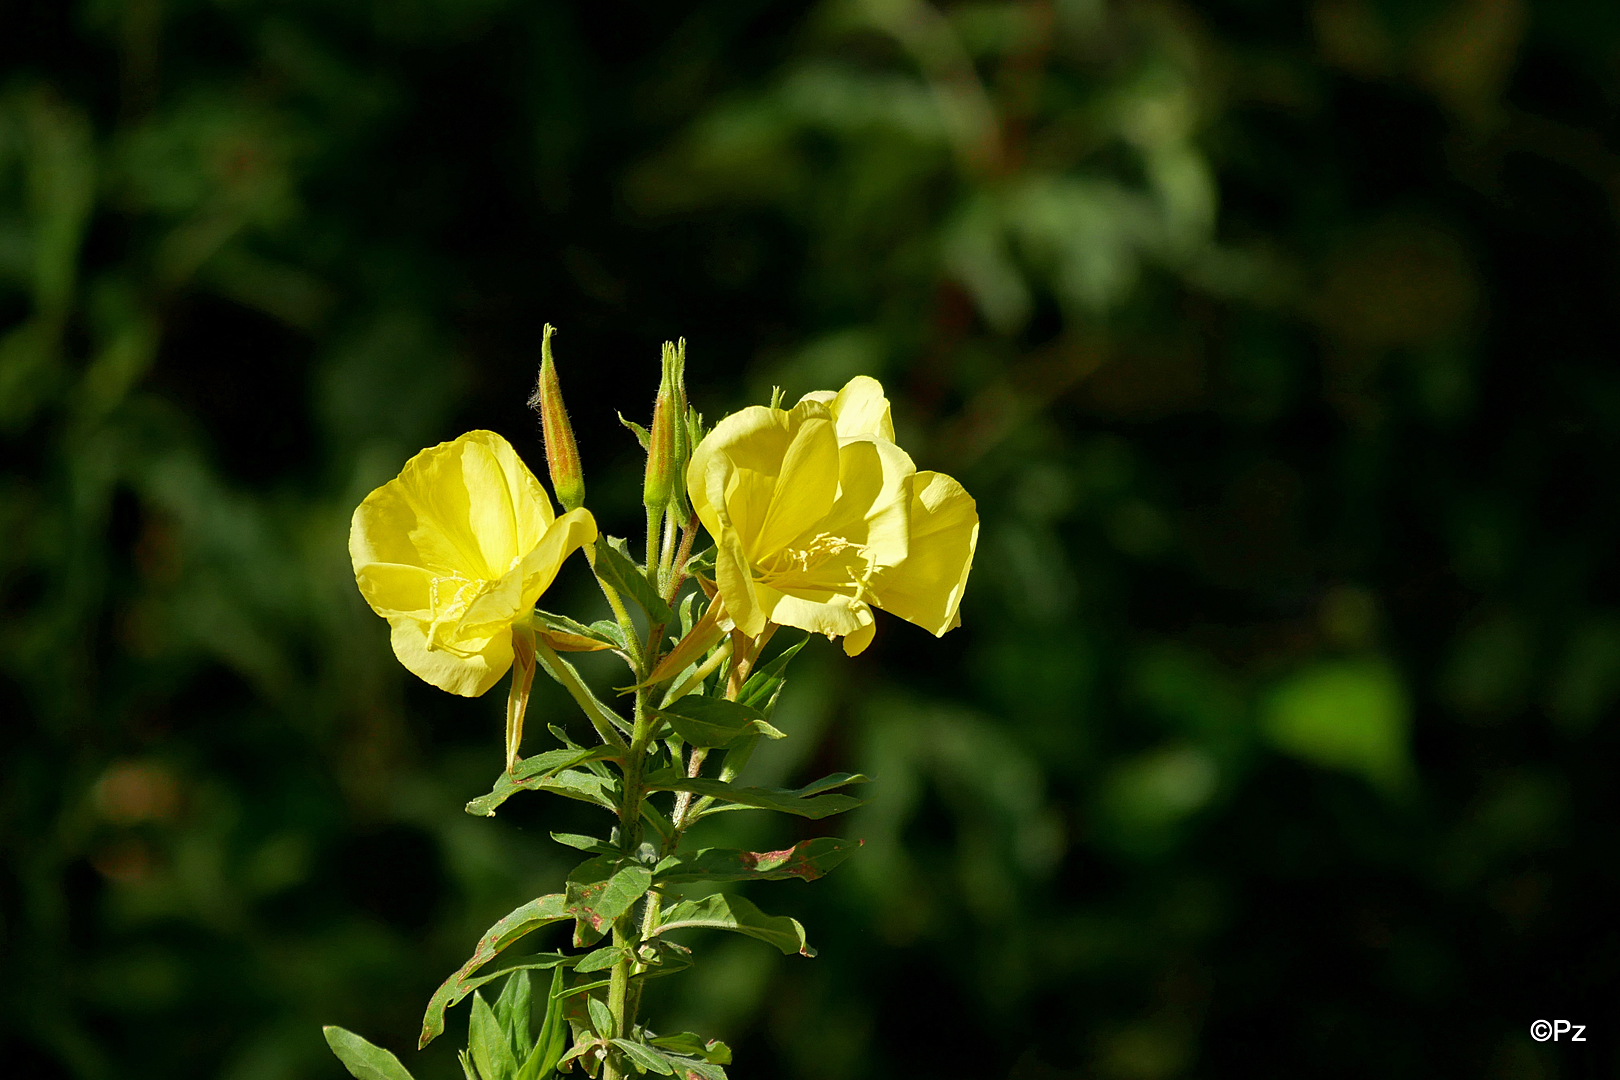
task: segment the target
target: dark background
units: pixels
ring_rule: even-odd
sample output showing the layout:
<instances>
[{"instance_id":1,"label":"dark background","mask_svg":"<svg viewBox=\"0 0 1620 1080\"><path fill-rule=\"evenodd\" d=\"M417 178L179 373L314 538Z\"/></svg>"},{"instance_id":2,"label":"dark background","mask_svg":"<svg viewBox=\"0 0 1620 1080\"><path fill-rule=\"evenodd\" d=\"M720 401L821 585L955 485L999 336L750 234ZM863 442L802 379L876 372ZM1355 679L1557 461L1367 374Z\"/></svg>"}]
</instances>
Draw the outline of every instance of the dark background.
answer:
<instances>
[{"instance_id":1,"label":"dark background","mask_svg":"<svg viewBox=\"0 0 1620 1080\"><path fill-rule=\"evenodd\" d=\"M344 544L351 508L417 449L477 426L501 431L538 467L538 428L524 405L550 320L597 515L614 532L638 529L636 448L613 414L647 418L663 338L688 338L693 401L712 419L781 385L791 399L866 371L889 387L902 444L976 494L984 527L960 628L940 641L884 615L872 650L854 661L814 641L776 721L793 734L751 774L769 784L851 767L876 776L866 808L829 824L867 848L824 882L757 889L759 904L803 919L821 957L790 960L749 939L700 941L700 965L651 1004L655 1023L729 1038L739 1078L1564 1077L1617 1074L1616 783L1620 602L1616 541L1620 8L1609 0L1272 0L620 4L495 0L11 0L0 15L0 1061L30 1078L338 1078L317 1025L339 1022L395 1049L422 1080L448 1080L466 1006L425 1055L410 1050L425 1000L491 920L559 882L567 862L545 830L600 825L578 806L529 795L489 822L459 811L500 769L503 695L457 700L410 678L354 589ZM727 814L726 839L779 846L807 834L799 822ZM574 566L547 605L595 616L589 583ZM1530 1022L1586 1023L1583 1046L1532 1043ZM561 720L567 700L543 689L533 709Z\"/></svg>"}]
</instances>

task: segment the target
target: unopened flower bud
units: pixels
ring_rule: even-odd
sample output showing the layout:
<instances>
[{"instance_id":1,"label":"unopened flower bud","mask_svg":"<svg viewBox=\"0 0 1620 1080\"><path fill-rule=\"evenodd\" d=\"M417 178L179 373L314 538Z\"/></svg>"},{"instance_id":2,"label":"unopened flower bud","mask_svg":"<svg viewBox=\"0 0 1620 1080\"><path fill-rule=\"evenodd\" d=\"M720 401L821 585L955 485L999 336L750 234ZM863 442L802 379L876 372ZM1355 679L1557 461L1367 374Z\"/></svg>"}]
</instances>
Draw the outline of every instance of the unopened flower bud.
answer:
<instances>
[{"instance_id":1,"label":"unopened flower bud","mask_svg":"<svg viewBox=\"0 0 1620 1080\"><path fill-rule=\"evenodd\" d=\"M535 391L528 404L540 413L547 466L556 496L565 511L571 511L583 505L585 491L579 453L563 401L550 343L555 328L546 323L542 331L542 362Z\"/></svg>"},{"instance_id":2,"label":"unopened flower bud","mask_svg":"<svg viewBox=\"0 0 1620 1080\"><path fill-rule=\"evenodd\" d=\"M671 419L674 432L674 446L672 468L672 492L678 523L684 526L691 514L684 480L693 445L689 420L689 409L684 381L685 357L685 340L681 337L676 345L673 379L674 406Z\"/></svg>"},{"instance_id":3,"label":"unopened flower bud","mask_svg":"<svg viewBox=\"0 0 1620 1080\"><path fill-rule=\"evenodd\" d=\"M650 513L661 513L669 502L677 473L675 465L677 415L674 384L677 350L672 343L666 342L663 347L661 380L649 434L648 455L644 486L644 505Z\"/></svg>"}]
</instances>

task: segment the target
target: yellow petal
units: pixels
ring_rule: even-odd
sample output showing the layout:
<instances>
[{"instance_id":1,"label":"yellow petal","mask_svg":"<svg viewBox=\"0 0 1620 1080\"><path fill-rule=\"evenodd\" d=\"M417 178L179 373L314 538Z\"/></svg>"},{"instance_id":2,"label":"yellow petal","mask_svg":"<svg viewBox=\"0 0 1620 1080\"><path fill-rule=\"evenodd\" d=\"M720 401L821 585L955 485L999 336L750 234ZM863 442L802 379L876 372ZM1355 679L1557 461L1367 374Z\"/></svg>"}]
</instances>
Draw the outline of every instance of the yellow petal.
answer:
<instances>
[{"instance_id":1,"label":"yellow petal","mask_svg":"<svg viewBox=\"0 0 1620 1080\"><path fill-rule=\"evenodd\" d=\"M892 443L894 439L890 405L879 382L869 376L861 375L853 378L837 393L830 405L840 439L862 436L877 436Z\"/></svg>"},{"instance_id":2,"label":"yellow petal","mask_svg":"<svg viewBox=\"0 0 1620 1080\"><path fill-rule=\"evenodd\" d=\"M812 417L800 424L784 455L773 489L769 509L749 550L755 557L780 550L826 517L832 508L838 491L840 450L834 428L830 420Z\"/></svg>"},{"instance_id":3,"label":"yellow petal","mask_svg":"<svg viewBox=\"0 0 1620 1080\"><path fill-rule=\"evenodd\" d=\"M867 547L867 556L874 565L885 566L900 562L907 553L915 465L907 454L892 443L866 436L843 442L839 448L839 494L833 508L817 530Z\"/></svg>"},{"instance_id":4,"label":"yellow petal","mask_svg":"<svg viewBox=\"0 0 1620 1080\"><path fill-rule=\"evenodd\" d=\"M425 623L410 619L391 619L391 642L395 655L406 668L430 684L457 695L469 697L480 696L494 686L511 666L513 659L511 631L506 629L480 644L477 650L467 655L458 655L439 648L428 648Z\"/></svg>"},{"instance_id":5,"label":"yellow petal","mask_svg":"<svg viewBox=\"0 0 1620 1080\"><path fill-rule=\"evenodd\" d=\"M590 511L582 507L569 512L558 518L546 529L538 544L522 560L523 590L523 609L531 608L554 580L564 561L575 551L586 544L595 542L599 536L598 528Z\"/></svg>"},{"instance_id":6,"label":"yellow petal","mask_svg":"<svg viewBox=\"0 0 1620 1080\"><path fill-rule=\"evenodd\" d=\"M768 614L769 621L836 638L856 632L873 620L867 603L843 594L827 591L797 590L787 593L765 584L757 584L756 589Z\"/></svg>"},{"instance_id":7,"label":"yellow petal","mask_svg":"<svg viewBox=\"0 0 1620 1080\"><path fill-rule=\"evenodd\" d=\"M956 480L936 472L920 472L915 475L908 554L902 562L879 571L873 586L874 604L940 636L953 627L976 547L979 523L975 502Z\"/></svg>"},{"instance_id":8,"label":"yellow petal","mask_svg":"<svg viewBox=\"0 0 1620 1080\"><path fill-rule=\"evenodd\" d=\"M720 596L737 629L749 637L758 637L764 630L767 618L756 595L752 571L736 531L724 525L716 535L716 581Z\"/></svg>"},{"instance_id":9,"label":"yellow petal","mask_svg":"<svg viewBox=\"0 0 1620 1080\"><path fill-rule=\"evenodd\" d=\"M356 510L351 525L350 548L356 570L368 563L394 563L424 567L438 574L493 581L509 570L512 560L531 549L554 519L547 494L504 438L490 431L475 431L415 454L396 479L371 492Z\"/></svg>"},{"instance_id":10,"label":"yellow petal","mask_svg":"<svg viewBox=\"0 0 1620 1080\"><path fill-rule=\"evenodd\" d=\"M847 656L854 657L863 652L871 643L875 635L876 626L874 621L866 624L861 628L845 636L843 642L843 647Z\"/></svg>"}]
</instances>

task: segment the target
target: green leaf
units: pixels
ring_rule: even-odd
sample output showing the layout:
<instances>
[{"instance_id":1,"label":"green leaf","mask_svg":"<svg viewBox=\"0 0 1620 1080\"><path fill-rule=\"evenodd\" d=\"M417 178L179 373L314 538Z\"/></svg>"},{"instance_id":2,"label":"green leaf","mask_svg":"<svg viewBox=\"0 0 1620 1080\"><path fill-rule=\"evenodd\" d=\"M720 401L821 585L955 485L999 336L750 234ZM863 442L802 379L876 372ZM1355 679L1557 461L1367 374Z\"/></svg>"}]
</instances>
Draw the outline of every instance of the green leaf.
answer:
<instances>
[{"instance_id":1,"label":"green leaf","mask_svg":"<svg viewBox=\"0 0 1620 1080\"><path fill-rule=\"evenodd\" d=\"M774 739L784 738L784 734L767 723L757 711L738 702L689 693L659 711L683 741L692 746L707 747L725 746L750 733L763 734Z\"/></svg>"},{"instance_id":2,"label":"green leaf","mask_svg":"<svg viewBox=\"0 0 1620 1080\"><path fill-rule=\"evenodd\" d=\"M585 789L573 781L551 782L557 775L586 762L612 759L615 753L611 747L601 746L589 750L564 748L550 751L521 760L511 772L501 772L491 792L467 803L464 811L475 816L494 817L496 808L520 790L550 790L576 798ZM601 802L594 795L583 801Z\"/></svg>"},{"instance_id":3,"label":"green leaf","mask_svg":"<svg viewBox=\"0 0 1620 1080\"><path fill-rule=\"evenodd\" d=\"M788 849L763 853L734 849L713 848L669 856L659 863L654 874L656 882L667 884L707 881L775 880L796 878L808 881L821 877L843 861L863 844L830 837L822 837L801 842Z\"/></svg>"},{"instance_id":4,"label":"green leaf","mask_svg":"<svg viewBox=\"0 0 1620 1080\"><path fill-rule=\"evenodd\" d=\"M686 791L727 801L733 805L713 808L705 813L731 809L752 808L768 809L813 819L817 819L846 811L862 804L862 800L844 795L817 795L822 791L849 784L867 782L868 778L858 774L836 774L796 790L774 788L740 787L715 779L682 777L670 770L650 775L647 780L649 790Z\"/></svg>"},{"instance_id":5,"label":"green leaf","mask_svg":"<svg viewBox=\"0 0 1620 1080\"><path fill-rule=\"evenodd\" d=\"M727 1080L727 1075L723 1069L716 1065L690 1059L682 1059L677 1062L677 1074L681 1080Z\"/></svg>"},{"instance_id":6,"label":"green leaf","mask_svg":"<svg viewBox=\"0 0 1620 1080\"><path fill-rule=\"evenodd\" d=\"M599 856L578 865L569 875L565 893L567 913L576 919L575 946L591 945L648 890L653 876L646 867L635 864L622 865L623 856Z\"/></svg>"},{"instance_id":7,"label":"green leaf","mask_svg":"<svg viewBox=\"0 0 1620 1080\"><path fill-rule=\"evenodd\" d=\"M674 835L674 828L668 817L649 802L644 800L641 805L641 817L653 826L663 840L667 841L672 839Z\"/></svg>"},{"instance_id":8,"label":"green leaf","mask_svg":"<svg viewBox=\"0 0 1620 1080\"><path fill-rule=\"evenodd\" d=\"M666 625L674 621L674 613L659 595L629 555L626 541L609 536L604 543L598 544L595 571L598 576L622 595L629 597L644 610L653 624Z\"/></svg>"},{"instance_id":9,"label":"green leaf","mask_svg":"<svg viewBox=\"0 0 1620 1080\"><path fill-rule=\"evenodd\" d=\"M597 998L593 997L586 1000L593 1031L601 1038L610 1038L615 1026L612 1015L606 1003Z\"/></svg>"},{"instance_id":10,"label":"green leaf","mask_svg":"<svg viewBox=\"0 0 1620 1080\"><path fill-rule=\"evenodd\" d=\"M356 1080L412 1080L411 1074L405 1069L394 1054L371 1043L362 1037L337 1026L327 1025L321 1030L332 1051Z\"/></svg>"},{"instance_id":11,"label":"green leaf","mask_svg":"<svg viewBox=\"0 0 1620 1080\"><path fill-rule=\"evenodd\" d=\"M516 1060L521 1061L531 1048L533 1040L530 1029L532 1008L532 990L528 969L513 969L494 1007L495 1016L501 1028L506 1034L509 1047Z\"/></svg>"},{"instance_id":12,"label":"green leaf","mask_svg":"<svg viewBox=\"0 0 1620 1080\"><path fill-rule=\"evenodd\" d=\"M670 909L662 923L653 933L659 935L675 930L700 927L722 929L747 935L774 945L787 955L798 954L813 958L815 951L807 944L802 925L795 919L783 916L767 916L745 898L716 893L694 901L685 901Z\"/></svg>"},{"instance_id":13,"label":"green leaf","mask_svg":"<svg viewBox=\"0 0 1620 1080\"><path fill-rule=\"evenodd\" d=\"M493 925L480 940L472 957L440 986L431 999L425 1015L419 1043L419 1050L443 1032L445 1010L458 1002L475 988L468 983L474 973L498 954L529 933L546 925L569 918L565 894L551 894L524 904Z\"/></svg>"},{"instance_id":14,"label":"green leaf","mask_svg":"<svg viewBox=\"0 0 1620 1080\"><path fill-rule=\"evenodd\" d=\"M519 1071L517 1080L540 1080L550 1074L566 1049L570 1030L565 1017L563 1003L558 999L563 983L563 970L559 967L554 970L550 989L546 998L547 1006L540 1033L531 1051Z\"/></svg>"},{"instance_id":15,"label":"green leaf","mask_svg":"<svg viewBox=\"0 0 1620 1080\"><path fill-rule=\"evenodd\" d=\"M611 968L621 960L631 957L631 950L623 946L608 946L596 950L581 958L573 968L577 975Z\"/></svg>"},{"instance_id":16,"label":"green leaf","mask_svg":"<svg viewBox=\"0 0 1620 1080\"><path fill-rule=\"evenodd\" d=\"M808 634L780 653L771 661L754 672L745 683L739 696L739 701L766 714L767 704L772 701L785 680L785 668L810 639Z\"/></svg>"},{"instance_id":17,"label":"green leaf","mask_svg":"<svg viewBox=\"0 0 1620 1080\"><path fill-rule=\"evenodd\" d=\"M463 1070L465 1080L481 1080L477 1072L470 1054L466 1049L458 1051L458 1058Z\"/></svg>"},{"instance_id":18,"label":"green leaf","mask_svg":"<svg viewBox=\"0 0 1620 1080\"><path fill-rule=\"evenodd\" d=\"M622 1051L642 1073L651 1072L661 1075L673 1075L675 1069L668 1058L644 1044L621 1038L614 1038L611 1043Z\"/></svg>"},{"instance_id":19,"label":"green leaf","mask_svg":"<svg viewBox=\"0 0 1620 1080\"><path fill-rule=\"evenodd\" d=\"M557 842L575 849L601 855L614 855L621 854L617 848L599 839L579 834L574 834L553 832L549 835Z\"/></svg>"},{"instance_id":20,"label":"green leaf","mask_svg":"<svg viewBox=\"0 0 1620 1080\"><path fill-rule=\"evenodd\" d=\"M506 1033L490 1007L480 993L474 992L469 1027L469 1050L483 1080L514 1080L517 1068Z\"/></svg>"}]
</instances>

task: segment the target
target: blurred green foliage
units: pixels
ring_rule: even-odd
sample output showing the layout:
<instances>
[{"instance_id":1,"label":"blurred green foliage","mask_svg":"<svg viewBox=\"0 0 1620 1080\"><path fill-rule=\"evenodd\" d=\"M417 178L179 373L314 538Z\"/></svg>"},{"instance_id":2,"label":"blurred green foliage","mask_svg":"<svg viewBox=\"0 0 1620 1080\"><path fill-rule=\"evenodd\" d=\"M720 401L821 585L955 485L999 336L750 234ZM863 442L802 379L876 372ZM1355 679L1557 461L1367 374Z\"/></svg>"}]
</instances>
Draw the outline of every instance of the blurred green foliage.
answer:
<instances>
[{"instance_id":1,"label":"blurred green foliage","mask_svg":"<svg viewBox=\"0 0 1620 1080\"><path fill-rule=\"evenodd\" d=\"M492 823L460 812L500 768L501 702L447 700L402 672L354 589L343 548L350 509L415 450L474 426L502 430L537 466L539 437L523 406L549 319L599 518L622 534L638 520L635 449L612 415L646 412L663 337L687 336L694 403L712 417L781 385L793 396L869 372L890 387L902 443L977 494L985 530L960 629L938 643L891 618L855 663L812 642L776 722L795 735L750 766L763 785L847 767L876 776L871 803L839 828L867 847L828 880L772 899L805 922L821 957L791 961L754 942L723 942L652 1015L732 1041L740 1075L796 1077L1567 1076L1613 1067L1620 939L1613 928L1620 580L1614 568L1620 367L1615 366L1620 10L1600 0L1216 0L1200 3L699 0L689 5L442 0L324 3L253 0L22 0L0 34L0 830L0 1047L28 1076L337 1077L318 1025L338 1022L398 1051L418 1077L454 1076L450 1043L408 1053L423 1003L489 921L559 882L565 861L544 836L576 811L539 799ZM811 834L734 814L715 824L714 843L782 845ZM1530 1020L1590 1023L1588 1047L1530 1043ZM567 699L537 688L535 714L567 717Z\"/></svg>"}]
</instances>

